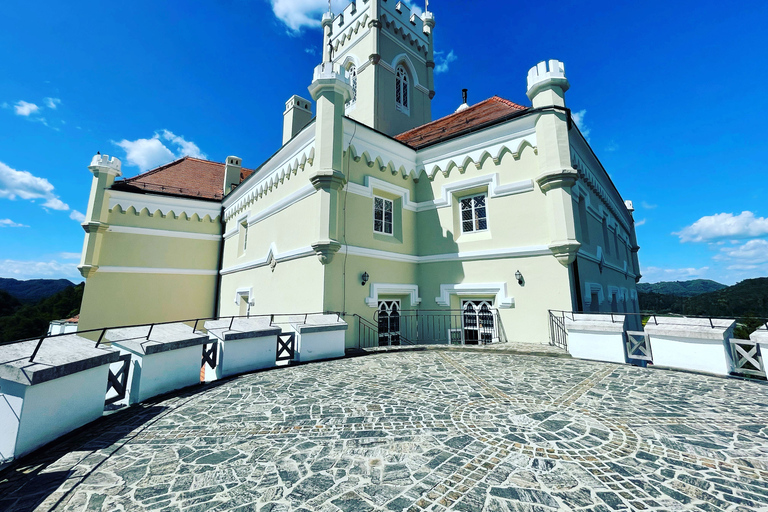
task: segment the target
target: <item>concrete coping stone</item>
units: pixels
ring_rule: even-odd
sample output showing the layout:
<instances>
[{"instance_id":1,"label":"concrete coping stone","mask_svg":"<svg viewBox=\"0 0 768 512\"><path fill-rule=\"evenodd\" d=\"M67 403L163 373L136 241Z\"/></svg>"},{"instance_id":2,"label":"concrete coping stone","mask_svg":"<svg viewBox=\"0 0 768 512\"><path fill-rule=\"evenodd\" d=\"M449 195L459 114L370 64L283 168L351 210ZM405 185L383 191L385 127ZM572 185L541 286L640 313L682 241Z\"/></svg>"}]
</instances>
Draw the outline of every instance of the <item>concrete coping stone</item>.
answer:
<instances>
[{"instance_id":1,"label":"concrete coping stone","mask_svg":"<svg viewBox=\"0 0 768 512\"><path fill-rule=\"evenodd\" d=\"M53 337L44 340L33 362L28 361L40 340L33 340L0 346L0 378L24 385L34 385L64 377L76 373L118 361L120 352L105 347L95 348L95 342L73 334Z\"/></svg>"},{"instance_id":2,"label":"concrete coping stone","mask_svg":"<svg viewBox=\"0 0 768 512\"><path fill-rule=\"evenodd\" d=\"M721 342L725 340L726 336L735 325L736 321L731 319L713 319L701 318L667 317L651 317L648 321L645 327L645 332L651 335L706 340L716 340Z\"/></svg>"},{"instance_id":3,"label":"concrete coping stone","mask_svg":"<svg viewBox=\"0 0 768 512\"><path fill-rule=\"evenodd\" d=\"M768 350L768 329L766 326L762 326L750 335L750 340L758 342L761 346Z\"/></svg>"},{"instance_id":4,"label":"concrete coping stone","mask_svg":"<svg viewBox=\"0 0 768 512\"><path fill-rule=\"evenodd\" d=\"M298 315L289 317L288 321L295 330L300 334L304 334L342 330L348 330L348 324L344 321L340 319L338 315L334 314L317 314L308 316L302 315Z\"/></svg>"},{"instance_id":5,"label":"concrete coping stone","mask_svg":"<svg viewBox=\"0 0 768 512\"><path fill-rule=\"evenodd\" d=\"M616 314L612 315L608 314L570 314L565 317L566 328L569 332L574 331L618 333L623 333L625 329L626 315Z\"/></svg>"},{"instance_id":6,"label":"concrete coping stone","mask_svg":"<svg viewBox=\"0 0 768 512\"><path fill-rule=\"evenodd\" d=\"M114 345L141 356L165 352L208 343L210 338L205 334L195 332L192 327L183 323L154 325L149 339L146 339L150 326L143 326L113 329L109 329L104 337Z\"/></svg>"},{"instance_id":7,"label":"concrete coping stone","mask_svg":"<svg viewBox=\"0 0 768 512\"><path fill-rule=\"evenodd\" d=\"M281 333L283 331L279 326L271 325L270 319L265 317L256 317L254 318L237 318L233 321L224 319L220 320L206 321L205 326L206 330L215 337L224 341L230 341L263 337L274 336Z\"/></svg>"}]
</instances>

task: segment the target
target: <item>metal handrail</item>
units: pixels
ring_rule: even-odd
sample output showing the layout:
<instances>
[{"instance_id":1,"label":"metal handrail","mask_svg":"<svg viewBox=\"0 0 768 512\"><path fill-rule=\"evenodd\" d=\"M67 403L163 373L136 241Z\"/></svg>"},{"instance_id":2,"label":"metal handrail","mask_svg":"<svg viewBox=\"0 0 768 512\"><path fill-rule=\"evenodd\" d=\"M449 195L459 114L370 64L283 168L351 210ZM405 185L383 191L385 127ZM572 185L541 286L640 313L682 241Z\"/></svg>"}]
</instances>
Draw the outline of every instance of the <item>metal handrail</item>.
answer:
<instances>
[{"instance_id":1,"label":"metal handrail","mask_svg":"<svg viewBox=\"0 0 768 512\"><path fill-rule=\"evenodd\" d=\"M729 320L738 321L741 319L750 319L764 321L766 329L768 329L768 318L762 317L747 316L731 317L722 316L686 315L670 313L641 312L637 313L631 312L604 312L582 311L549 310L550 313L556 313L570 315L578 314L581 315L611 315L612 323L616 323L615 316L618 315L643 318L648 317L649 321L653 320L655 325L658 325L658 317L669 318L677 318L684 319L686 318L708 320L711 328L718 328L714 324L714 320Z\"/></svg>"},{"instance_id":2,"label":"metal handrail","mask_svg":"<svg viewBox=\"0 0 768 512\"><path fill-rule=\"evenodd\" d=\"M151 333L155 326L181 323L188 324L194 322L193 332L196 332L199 322L222 320L230 319L230 330L235 319L265 318L270 317L270 326L275 325L275 318L280 316L291 317L304 316L304 324L308 320L309 316L320 315L337 315L337 321L341 319L342 313L333 311L327 311L325 312L276 314L225 316L223 317L205 317L201 318L160 322L104 327L54 335L44 335L41 337L32 337L24 339L0 342L0 346L3 346L35 340L39 340L28 362L33 362L45 340L75 335L79 336L84 334L95 333L99 333L98 339L94 348L98 348L101 344L106 333L110 330L122 329L149 326L149 331L145 339L149 339Z\"/></svg>"}]
</instances>

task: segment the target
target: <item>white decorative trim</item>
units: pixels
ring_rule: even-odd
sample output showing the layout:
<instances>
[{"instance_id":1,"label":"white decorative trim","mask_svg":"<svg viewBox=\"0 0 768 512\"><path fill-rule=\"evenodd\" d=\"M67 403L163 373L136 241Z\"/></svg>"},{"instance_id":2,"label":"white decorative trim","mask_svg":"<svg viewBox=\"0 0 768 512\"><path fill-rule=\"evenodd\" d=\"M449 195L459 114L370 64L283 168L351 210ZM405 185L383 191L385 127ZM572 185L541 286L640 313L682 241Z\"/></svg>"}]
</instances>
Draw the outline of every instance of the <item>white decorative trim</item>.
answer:
<instances>
[{"instance_id":1,"label":"white decorative trim","mask_svg":"<svg viewBox=\"0 0 768 512\"><path fill-rule=\"evenodd\" d=\"M117 190L109 190L109 210L119 205L123 212L132 207L139 213L146 208L151 215L158 211L164 216L172 212L177 216L184 214L189 218L196 214L201 220L207 216L213 221L221 215L221 203L217 202L148 194L141 194Z\"/></svg>"},{"instance_id":2,"label":"white decorative trim","mask_svg":"<svg viewBox=\"0 0 768 512\"><path fill-rule=\"evenodd\" d=\"M295 204L306 198L311 196L317 192L315 188L312 184L308 184L265 209L248 218L248 225L251 226L266 219Z\"/></svg>"},{"instance_id":3,"label":"white decorative trim","mask_svg":"<svg viewBox=\"0 0 768 512\"><path fill-rule=\"evenodd\" d=\"M168 238L174 238L191 239L211 241L222 241L222 235L207 234L178 231L156 229L133 227L126 226L110 225L107 232L138 235L157 236Z\"/></svg>"},{"instance_id":4,"label":"white decorative trim","mask_svg":"<svg viewBox=\"0 0 768 512\"><path fill-rule=\"evenodd\" d=\"M188 275L206 275L215 276L219 274L216 270L198 269L163 268L143 267L109 266L98 266L98 273L127 273L150 274L165 274Z\"/></svg>"},{"instance_id":5,"label":"white decorative trim","mask_svg":"<svg viewBox=\"0 0 768 512\"><path fill-rule=\"evenodd\" d=\"M443 208L451 206L451 196L468 189L487 185L489 198L494 198L534 191L534 185L532 180L524 180L504 185L498 185L498 173L494 173L486 175L475 177L443 185L441 189L441 197L433 200L415 204L418 211Z\"/></svg>"},{"instance_id":6,"label":"white decorative trim","mask_svg":"<svg viewBox=\"0 0 768 512\"><path fill-rule=\"evenodd\" d=\"M257 268L269 265L273 257L276 262L283 262L310 256L315 256L315 250L310 246L284 252L285 253L278 253L276 245L272 243L265 257L225 268L220 271L220 275L225 275Z\"/></svg>"},{"instance_id":7,"label":"white decorative trim","mask_svg":"<svg viewBox=\"0 0 768 512\"><path fill-rule=\"evenodd\" d=\"M303 170L307 164L311 165L314 159L315 151L314 145L315 139L314 120L306 126L277 153L261 166L255 175L251 176L231 193L224 198L224 220L228 221L247 205L265 194L297 173L299 169Z\"/></svg>"},{"instance_id":8,"label":"white decorative trim","mask_svg":"<svg viewBox=\"0 0 768 512\"><path fill-rule=\"evenodd\" d=\"M534 185L532 180L524 180L504 185L498 185L498 173L494 173L446 184L441 187L441 196L431 201L417 202L410 201L410 190L370 176L365 175L365 185L359 185L351 182L347 184L347 190L354 194L366 197L373 198L375 189L391 193L402 198L402 209L419 212L451 206L451 195L462 191L480 186L487 186L489 197L494 198L534 191Z\"/></svg>"},{"instance_id":9,"label":"white decorative trim","mask_svg":"<svg viewBox=\"0 0 768 512\"><path fill-rule=\"evenodd\" d=\"M253 292L253 287L240 287L235 292L235 297L234 301L235 305L239 307L241 302L241 298L247 295L247 303L251 304L250 303Z\"/></svg>"},{"instance_id":10,"label":"white decorative trim","mask_svg":"<svg viewBox=\"0 0 768 512\"><path fill-rule=\"evenodd\" d=\"M460 297L468 297L482 295L495 295L495 302L494 306L498 308L512 308L515 304L515 298L507 296L507 283L488 283L480 284L468 283L466 284L440 284L440 291L441 295L435 299L436 303L441 306L450 307L450 295L456 295Z\"/></svg>"},{"instance_id":11,"label":"white decorative trim","mask_svg":"<svg viewBox=\"0 0 768 512\"><path fill-rule=\"evenodd\" d=\"M418 285L412 284L380 283L370 283L370 296L365 299L366 304L372 308L378 308L378 295L410 295L411 306L415 306L421 303L421 299L419 296L419 289Z\"/></svg>"},{"instance_id":12,"label":"white decorative trim","mask_svg":"<svg viewBox=\"0 0 768 512\"><path fill-rule=\"evenodd\" d=\"M592 293L596 292L598 296L598 304L602 304L605 299L602 285L598 283L586 282L584 284L585 290L585 294L582 299L585 306L591 305L592 301Z\"/></svg>"},{"instance_id":13,"label":"white decorative trim","mask_svg":"<svg viewBox=\"0 0 768 512\"><path fill-rule=\"evenodd\" d=\"M632 301L636 301L638 298L638 294L636 290L637 289L631 289L630 292L630 297Z\"/></svg>"},{"instance_id":14,"label":"white decorative trim","mask_svg":"<svg viewBox=\"0 0 768 512\"><path fill-rule=\"evenodd\" d=\"M414 264L460 261L469 261L498 259L520 257L551 256L551 250L545 245L533 246L497 249L482 250L421 256L393 252L354 246L342 246L340 252L346 251L350 255Z\"/></svg>"}]
</instances>

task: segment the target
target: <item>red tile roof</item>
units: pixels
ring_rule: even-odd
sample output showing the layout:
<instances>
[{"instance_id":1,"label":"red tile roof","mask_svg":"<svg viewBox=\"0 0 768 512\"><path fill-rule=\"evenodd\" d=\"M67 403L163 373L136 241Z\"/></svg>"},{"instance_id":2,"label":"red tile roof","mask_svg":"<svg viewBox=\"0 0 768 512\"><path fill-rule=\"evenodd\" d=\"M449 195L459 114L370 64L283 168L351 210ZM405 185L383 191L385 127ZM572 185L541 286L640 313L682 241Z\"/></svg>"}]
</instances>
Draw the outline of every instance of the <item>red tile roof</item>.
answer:
<instances>
[{"instance_id":1,"label":"red tile roof","mask_svg":"<svg viewBox=\"0 0 768 512\"><path fill-rule=\"evenodd\" d=\"M395 139L413 148L418 149L450 139L472 130L488 126L501 121L516 113L524 111L528 108L499 97L494 96L490 98L459 112L454 113L396 136Z\"/></svg>"},{"instance_id":2,"label":"red tile roof","mask_svg":"<svg viewBox=\"0 0 768 512\"><path fill-rule=\"evenodd\" d=\"M199 199L218 200L223 199L223 187L225 164L189 157L183 158L131 178L118 181L113 185L113 189L137 192L148 192ZM248 169L242 169L240 178L241 182L255 171Z\"/></svg>"}]
</instances>

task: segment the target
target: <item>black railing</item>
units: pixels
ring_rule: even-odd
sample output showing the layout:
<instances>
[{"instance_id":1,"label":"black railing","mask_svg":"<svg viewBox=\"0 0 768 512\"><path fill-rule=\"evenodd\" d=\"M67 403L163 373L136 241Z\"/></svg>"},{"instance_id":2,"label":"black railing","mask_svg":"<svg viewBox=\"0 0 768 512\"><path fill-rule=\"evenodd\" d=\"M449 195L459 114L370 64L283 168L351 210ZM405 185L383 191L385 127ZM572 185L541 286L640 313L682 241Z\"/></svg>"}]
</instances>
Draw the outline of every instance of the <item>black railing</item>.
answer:
<instances>
[{"instance_id":1,"label":"black railing","mask_svg":"<svg viewBox=\"0 0 768 512\"><path fill-rule=\"evenodd\" d=\"M184 320L175 320L171 321L106 327L54 335L46 335L19 340L1 342L0 346L32 341L38 341L28 362L33 362L39 351L45 341L74 335L95 341L95 348L101 346L108 331L131 328L147 327L147 334L137 337L126 338L122 341L140 339L149 340L152 332L156 326L183 323L192 328L193 332L199 332L207 335L207 329L199 326L201 322L211 321L230 320L230 330L236 319L244 319L269 318L269 326L285 325L295 323L306 323L310 316L325 315L337 315L337 321L341 319L342 313L327 311L329 312L311 313L281 314L249 315L201 318ZM109 342L121 341L113 339Z\"/></svg>"},{"instance_id":2,"label":"black railing","mask_svg":"<svg viewBox=\"0 0 768 512\"><path fill-rule=\"evenodd\" d=\"M377 310L371 321L358 315L352 315L356 318L358 333L358 346L363 349L380 346L430 344L478 345L508 341L497 309L478 309L473 311L467 310L405 310L382 312Z\"/></svg>"},{"instance_id":3,"label":"black railing","mask_svg":"<svg viewBox=\"0 0 768 512\"><path fill-rule=\"evenodd\" d=\"M568 334L565 325L565 318L566 312L549 310L550 340L550 345L552 345L567 350L567 346Z\"/></svg>"}]
</instances>

